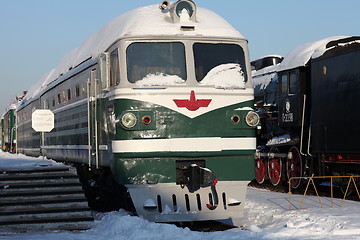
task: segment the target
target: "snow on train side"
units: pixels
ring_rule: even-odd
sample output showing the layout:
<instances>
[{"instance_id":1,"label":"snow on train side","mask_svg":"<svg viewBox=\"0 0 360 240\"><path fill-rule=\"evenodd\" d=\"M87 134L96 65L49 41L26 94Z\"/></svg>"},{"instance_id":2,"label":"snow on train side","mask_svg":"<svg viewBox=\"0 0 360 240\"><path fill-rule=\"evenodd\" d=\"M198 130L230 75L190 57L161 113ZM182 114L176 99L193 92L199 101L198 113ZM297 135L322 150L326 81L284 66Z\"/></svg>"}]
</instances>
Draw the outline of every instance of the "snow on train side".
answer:
<instances>
[{"instance_id":1,"label":"snow on train side","mask_svg":"<svg viewBox=\"0 0 360 240\"><path fill-rule=\"evenodd\" d=\"M262 128L258 135L258 150L256 156L256 181L262 183L267 177L273 185L280 185L285 179L312 175L347 175L360 173L360 149L356 140L360 133L359 128L354 123L360 116L354 108L360 101L359 89L360 85L360 37L331 37L301 46L288 53L276 69L277 99L273 109L269 111L263 107L268 99L263 98L262 103L257 105L261 118L261 124ZM291 184L294 189L301 185L301 180L293 180Z\"/></svg>"},{"instance_id":2,"label":"snow on train side","mask_svg":"<svg viewBox=\"0 0 360 240\"><path fill-rule=\"evenodd\" d=\"M212 220L217 219L235 219L242 216L246 194L247 185L254 177L253 157L256 145L255 129L260 117L252 110L254 96L253 92L247 41L241 34L215 13L197 6L191 0L181 0L171 3L165 0L159 7L154 5L133 10L115 19L88 39L84 44L64 57L63 61L29 92L28 96L18 108L18 151L33 156L43 155L56 160L76 164L84 182L92 206L109 207L108 199L120 207L134 207L137 214L149 220L159 222ZM55 114L55 128L49 133L36 133L31 127L31 114L36 109L49 109Z\"/></svg>"}]
</instances>

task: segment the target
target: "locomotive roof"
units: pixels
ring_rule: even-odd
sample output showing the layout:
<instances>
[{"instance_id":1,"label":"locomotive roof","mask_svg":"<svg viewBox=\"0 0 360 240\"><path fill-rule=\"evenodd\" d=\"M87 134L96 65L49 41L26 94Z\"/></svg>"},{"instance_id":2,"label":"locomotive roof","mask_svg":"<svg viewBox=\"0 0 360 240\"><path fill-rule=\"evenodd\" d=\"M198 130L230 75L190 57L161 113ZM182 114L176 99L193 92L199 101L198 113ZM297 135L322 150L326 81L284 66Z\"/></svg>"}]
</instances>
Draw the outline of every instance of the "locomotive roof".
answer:
<instances>
[{"instance_id":1,"label":"locomotive roof","mask_svg":"<svg viewBox=\"0 0 360 240\"><path fill-rule=\"evenodd\" d=\"M327 45L327 44L331 42L341 40L339 39L343 39L350 38L347 36L333 36L324 39L313 42L307 43L296 48L289 52L284 58L279 67L278 71L282 71L304 66L308 63L310 59L319 57L323 55L328 50Z\"/></svg>"},{"instance_id":2,"label":"locomotive roof","mask_svg":"<svg viewBox=\"0 0 360 240\"><path fill-rule=\"evenodd\" d=\"M40 82L29 91L28 98L32 98L39 94L46 85L55 80L60 76L90 58L96 59L100 53L107 50L111 45L121 38L130 37L147 37L156 36L177 38L181 36L227 38L245 39L240 33L221 17L215 13L209 10L197 7L196 21L187 20L174 23L171 19L169 12L165 13L161 12L158 5L149 5L151 6L142 7L128 12L116 18L96 32L79 47L74 49L65 56L57 67L44 76ZM180 26L194 26L194 31L181 31Z\"/></svg>"}]
</instances>

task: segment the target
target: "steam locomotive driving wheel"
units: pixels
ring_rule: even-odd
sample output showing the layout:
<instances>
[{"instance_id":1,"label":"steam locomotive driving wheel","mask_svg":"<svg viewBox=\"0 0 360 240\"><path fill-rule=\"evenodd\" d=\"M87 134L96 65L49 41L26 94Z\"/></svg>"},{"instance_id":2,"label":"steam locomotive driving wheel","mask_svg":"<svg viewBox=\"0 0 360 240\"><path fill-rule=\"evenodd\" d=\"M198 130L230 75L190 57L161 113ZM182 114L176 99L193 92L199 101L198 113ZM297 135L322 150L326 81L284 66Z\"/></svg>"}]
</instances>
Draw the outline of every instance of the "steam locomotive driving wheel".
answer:
<instances>
[{"instance_id":1,"label":"steam locomotive driving wheel","mask_svg":"<svg viewBox=\"0 0 360 240\"><path fill-rule=\"evenodd\" d=\"M270 156L268 160L267 169L268 167L268 173L269 179L273 186L277 186L281 183L282 177L282 162L280 157ZM271 156L271 153L279 153L279 151L276 147L272 147L269 152Z\"/></svg>"},{"instance_id":2,"label":"steam locomotive driving wheel","mask_svg":"<svg viewBox=\"0 0 360 240\"><path fill-rule=\"evenodd\" d=\"M294 147L291 147L288 153L288 157L286 165L288 179L292 178L293 177L302 177L303 175L303 164L302 157L299 150L296 146L292 146ZM301 183L301 179L295 179L291 180L291 187L293 188L297 188L299 187Z\"/></svg>"}]
</instances>

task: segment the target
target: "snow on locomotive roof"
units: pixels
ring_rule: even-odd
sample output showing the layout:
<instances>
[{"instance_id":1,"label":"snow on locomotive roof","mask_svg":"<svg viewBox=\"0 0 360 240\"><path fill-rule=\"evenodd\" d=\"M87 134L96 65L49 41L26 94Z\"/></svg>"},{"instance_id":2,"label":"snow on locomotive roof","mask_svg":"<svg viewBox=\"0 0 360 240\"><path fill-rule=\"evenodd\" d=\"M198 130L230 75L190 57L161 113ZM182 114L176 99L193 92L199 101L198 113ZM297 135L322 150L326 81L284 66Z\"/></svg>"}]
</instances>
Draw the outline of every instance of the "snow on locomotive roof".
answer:
<instances>
[{"instance_id":1,"label":"snow on locomotive roof","mask_svg":"<svg viewBox=\"0 0 360 240\"><path fill-rule=\"evenodd\" d=\"M90 58L96 58L101 52L105 51L114 43L118 40L125 37L168 36L173 36L177 37L184 36L192 36L245 39L242 35L219 15L207 9L197 7L196 20L194 21L187 20L174 23L171 18L169 12L165 13L161 12L158 5L149 5L151 6L142 7L128 12L116 18L96 32L79 47L73 50L66 55L57 67L44 76L40 82L29 91L28 98L32 98L39 94L46 85L55 80L60 76L81 63ZM189 26L194 27L194 31L185 31L181 30L181 26Z\"/></svg>"},{"instance_id":2,"label":"snow on locomotive roof","mask_svg":"<svg viewBox=\"0 0 360 240\"><path fill-rule=\"evenodd\" d=\"M261 69L257 71L252 71L252 76L253 84L254 88L257 88L257 90L262 90L266 88L268 88L267 87L271 81L277 80L277 78L274 78L278 69L280 64L275 64L277 65L272 65Z\"/></svg>"},{"instance_id":3,"label":"snow on locomotive roof","mask_svg":"<svg viewBox=\"0 0 360 240\"><path fill-rule=\"evenodd\" d=\"M289 52L281 63L279 67L278 71L281 71L295 68L299 67L304 66L308 63L311 58L316 58L322 55L328 50L326 46L329 42L334 41L345 38L349 38L345 36L333 36L318 41L307 43L296 48Z\"/></svg>"}]
</instances>

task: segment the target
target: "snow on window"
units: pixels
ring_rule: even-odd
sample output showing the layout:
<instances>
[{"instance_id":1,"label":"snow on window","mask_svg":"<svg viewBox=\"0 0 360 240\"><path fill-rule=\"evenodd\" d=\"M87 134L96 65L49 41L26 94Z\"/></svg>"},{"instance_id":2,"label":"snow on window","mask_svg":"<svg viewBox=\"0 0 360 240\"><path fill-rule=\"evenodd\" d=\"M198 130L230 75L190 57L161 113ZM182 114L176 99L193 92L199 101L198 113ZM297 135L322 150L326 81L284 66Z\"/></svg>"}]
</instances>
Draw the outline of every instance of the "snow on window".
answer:
<instances>
[{"instance_id":1,"label":"snow on window","mask_svg":"<svg viewBox=\"0 0 360 240\"><path fill-rule=\"evenodd\" d=\"M136 85L143 86L168 86L174 85L185 84L185 80L181 79L179 76L175 75L167 75L163 73L158 73L154 74L150 74L146 75L143 79L136 82Z\"/></svg>"},{"instance_id":2,"label":"snow on window","mask_svg":"<svg viewBox=\"0 0 360 240\"><path fill-rule=\"evenodd\" d=\"M216 87L225 88L235 87L242 88L244 87L245 81L244 73L241 68L239 64L233 64L229 63L231 64L222 64L210 70L204 78L200 83L202 85L212 85Z\"/></svg>"}]
</instances>

